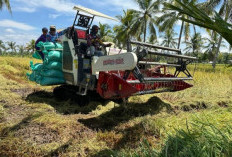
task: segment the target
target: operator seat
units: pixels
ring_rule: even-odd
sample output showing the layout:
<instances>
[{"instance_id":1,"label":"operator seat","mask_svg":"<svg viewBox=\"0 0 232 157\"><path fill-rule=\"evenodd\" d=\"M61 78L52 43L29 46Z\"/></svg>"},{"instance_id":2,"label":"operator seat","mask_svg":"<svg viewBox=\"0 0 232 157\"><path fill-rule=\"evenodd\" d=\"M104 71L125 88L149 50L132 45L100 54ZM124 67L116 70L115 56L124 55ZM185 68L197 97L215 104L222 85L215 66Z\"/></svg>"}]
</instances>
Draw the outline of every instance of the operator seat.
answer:
<instances>
[{"instance_id":1,"label":"operator seat","mask_svg":"<svg viewBox=\"0 0 232 157\"><path fill-rule=\"evenodd\" d=\"M87 31L78 29L75 29L74 32L73 39L73 43L75 48L76 54L84 54L86 57L87 53Z\"/></svg>"}]
</instances>

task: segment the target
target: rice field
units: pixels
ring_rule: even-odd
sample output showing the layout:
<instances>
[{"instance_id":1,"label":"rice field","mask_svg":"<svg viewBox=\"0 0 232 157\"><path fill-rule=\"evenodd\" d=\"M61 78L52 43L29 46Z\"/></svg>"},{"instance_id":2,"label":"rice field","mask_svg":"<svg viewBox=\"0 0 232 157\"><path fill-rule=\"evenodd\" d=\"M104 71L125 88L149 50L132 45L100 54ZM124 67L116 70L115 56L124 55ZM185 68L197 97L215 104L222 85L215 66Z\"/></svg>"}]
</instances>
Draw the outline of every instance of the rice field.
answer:
<instances>
[{"instance_id":1,"label":"rice field","mask_svg":"<svg viewBox=\"0 0 232 157\"><path fill-rule=\"evenodd\" d=\"M232 115L232 68L226 65L217 65L215 72L209 64L198 64L194 76L194 81L190 81L195 86L183 91L172 93L165 93L131 97L126 105L120 104L110 101L96 100L90 101L87 105L83 106L78 105L78 102L71 100L63 101L57 100L52 94L53 86L43 87L28 81L25 73L30 72L29 65L31 59L35 63L40 61L29 58L11 57L0 57L0 156L94 156L99 157L103 156L124 157L140 157L158 156L162 157L181 156L201 156L219 156L228 157L232 156ZM190 69L193 73L195 66L190 64Z\"/></svg>"}]
</instances>

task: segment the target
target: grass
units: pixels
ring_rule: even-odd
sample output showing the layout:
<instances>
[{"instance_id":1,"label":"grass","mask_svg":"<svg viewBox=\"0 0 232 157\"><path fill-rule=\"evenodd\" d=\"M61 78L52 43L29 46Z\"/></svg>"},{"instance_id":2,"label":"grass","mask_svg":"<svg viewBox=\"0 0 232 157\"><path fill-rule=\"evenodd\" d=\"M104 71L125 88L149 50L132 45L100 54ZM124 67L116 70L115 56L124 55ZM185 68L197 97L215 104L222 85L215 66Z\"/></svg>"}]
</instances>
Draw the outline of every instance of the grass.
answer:
<instances>
[{"instance_id":1,"label":"grass","mask_svg":"<svg viewBox=\"0 0 232 157\"><path fill-rule=\"evenodd\" d=\"M29 70L29 62L32 58L8 57L0 57L0 156L111 156L140 157L159 156L232 156L232 140L231 136L232 118L231 114L232 108L232 78L231 67L227 67L219 64L214 72L210 65L204 64L198 65L192 83L194 87L183 91L172 93L165 93L150 95L131 97L127 105L117 104L111 101L90 101L90 103L84 106L79 106L77 102L72 100L62 101L56 100L52 94L53 86L43 87L30 82L26 78L26 74ZM194 65L189 67L193 71ZM39 62L37 59L32 61Z\"/></svg>"}]
</instances>

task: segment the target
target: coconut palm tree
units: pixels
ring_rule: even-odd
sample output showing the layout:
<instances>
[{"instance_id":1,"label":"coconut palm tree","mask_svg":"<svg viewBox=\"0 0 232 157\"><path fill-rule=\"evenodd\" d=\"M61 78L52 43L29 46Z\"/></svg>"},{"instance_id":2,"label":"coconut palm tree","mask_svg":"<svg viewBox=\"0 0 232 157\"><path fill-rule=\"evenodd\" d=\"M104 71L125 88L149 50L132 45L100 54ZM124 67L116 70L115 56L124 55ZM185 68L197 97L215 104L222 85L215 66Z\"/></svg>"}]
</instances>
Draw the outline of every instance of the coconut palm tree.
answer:
<instances>
[{"instance_id":1,"label":"coconut palm tree","mask_svg":"<svg viewBox=\"0 0 232 157\"><path fill-rule=\"evenodd\" d=\"M8 47L9 51L10 49L12 54L16 53L16 42L15 42L9 41L11 42L7 42Z\"/></svg>"},{"instance_id":2,"label":"coconut palm tree","mask_svg":"<svg viewBox=\"0 0 232 157\"><path fill-rule=\"evenodd\" d=\"M195 33L197 34L193 34L193 35L190 39L190 41L186 41L185 44L186 44L186 48L183 50L189 53L190 51L194 56L198 56L199 52L200 53L204 43L203 41L204 39L202 38L200 33Z\"/></svg>"},{"instance_id":3,"label":"coconut palm tree","mask_svg":"<svg viewBox=\"0 0 232 157\"><path fill-rule=\"evenodd\" d=\"M0 10L4 9L3 8L3 6L7 6L6 7L11 14L12 10L11 12L10 0L0 0Z\"/></svg>"},{"instance_id":4,"label":"coconut palm tree","mask_svg":"<svg viewBox=\"0 0 232 157\"><path fill-rule=\"evenodd\" d=\"M187 15L193 18L189 19L188 19L184 17L180 16L179 19L183 20L189 23L193 24L212 30L216 31L218 33L232 45L232 25L223 19L222 18L217 12L214 12L212 16L209 15L204 9L200 8L193 4L192 3L185 3L185 1L187 2L187 0L183 0L184 2L183 2L180 0L176 0L174 1L180 5L174 5L170 3L164 3L165 7L175 11L179 12L179 14Z\"/></svg>"},{"instance_id":5,"label":"coconut palm tree","mask_svg":"<svg viewBox=\"0 0 232 157\"><path fill-rule=\"evenodd\" d=\"M164 36L163 37L164 39L161 45L166 46L164 47L169 47L176 48L177 44L177 38L175 38L175 35L177 35L177 33L175 33L173 29L167 29L165 32Z\"/></svg>"},{"instance_id":6,"label":"coconut palm tree","mask_svg":"<svg viewBox=\"0 0 232 157\"><path fill-rule=\"evenodd\" d=\"M131 28L133 17L132 12L128 10L127 11L123 10L123 16L117 16L117 17L119 20L121 24L122 25L117 25L113 28L115 36L114 39L115 44L119 47L122 48L126 47L129 52L130 48L131 50L130 45L128 42L133 35L131 33Z\"/></svg>"},{"instance_id":7,"label":"coconut palm tree","mask_svg":"<svg viewBox=\"0 0 232 157\"><path fill-rule=\"evenodd\" d=\"M232 1L228 0L209 0L208 5L209 7L210 5L210 9L214 9L218 7L220 7L219 14L226 22L230 22L230 20L228 19L232 17ZM222 41L222 36L220 36L216 52L215 57L213 60L213 65L212 63L213 68L215 68L217 59L220 49Z\"/></svg>"},{"instance_id":8,"label":"coconut palm tree","mask_svg":"<svg viewBox=\"0 0 232 157\"><path fill-rule=\"evenodd\" d=\"M207 42L206 46L204 46L205 50L206 48L205 53L207 53L209 58L207 58L211 61L213 60L214 56L215 53L218 45L217 46L218 36L214 31L214 34L210 35L209 39L208 37L206 41Z\"/></svg>"},{"instance_id":9,"label":"coconut palm tree","mask_svg":"<svg viewBox=\"0 0 232 157\"><path fill-rule=\"evenodd\" d=\"M231 46L232 42L232 26L228 21L231 16L232 12L232 6L231 1L223 0L225 1L213 0L209 0L207 4L207 5L204 6L204 8L199 8L195 5L191 3L188 3L187 5L180 0L175 0L175 2L179 4L178 6L169 3L165 3L165 6L172 10L178 11L181 14L187 15L192 17L192 19L180 18L181 19L185 21L205 28L213 30L220 34L222 36L219 40L215 57L212 65L215 69L217 57L219 53L221 42L222 44L222 37L227 40L230 44ZM209 11L220 3L221 2L223 2L220 10L218 14L216 11L215 12L214 10L212 14L209 14ZM188 0L183 0L186 1Z\"/></svg>"},{"instance_id":10,"label":"coconut palm tree","mask_svg":"<svg viewBox=\"0 0 232 157\"><path fill-rule=\"evenodd\" d=\"M228 64L231 58L230 54L228 53L223 53L223 56L222 61L225 65Z\"/></svg>"},{"instance_id":11,"label":"coconut palm tree","mask_svg":"<svg viewBox=\"0 0 232 157\"><path fill-rule=\"evenodd\" d=\"M158 18L157 19L156 24L159 25L159 30L162 32L168 29L171 29L181 21L181 26L178 41L178 47L177 47L179 50L180 46L181 40L183 32L184 30L185 40L186 41L187 41L190 35L190 24L179 19L181 17L185 17L187 19L191 19L191 17L187 15L182 15L175 11L171 11L164 7L163 10L164 14ZM191 0L191 1L194 4L197 5L197 0ZM196 34L196 30L195 25L193 25L193 29L195 34ZM179 5L174 1L172 2L170 2L174 5ZM188 3L190 2L190 0L186 0L188 1L184 3Z\"/></svg>"},{"instance_id":12,"label":"coconut palm tree","mask_svg":"<svg viewBox=\"0 0 232 157\"><path fill-rule=\"evenodd\" d=\"M1 40L0 41L0 55L4 55L3 54L6 49L4 42Z\"/></svg>"},{"instance_id":13,"label":"coconut palm tree","mask_svg":"<svg viewBox=\"0 0 232 157\"><path fill-rule=\"evenodd\" d=\"M28 43L27 44L26 48L28 52L33 53L35 50L35 42L37 42L33 39Z\"/></svg>"},{"instance_id":14,"label":"coconut palm tree","mask_svg":"<svg viewBox=\"0 0 232 157\"><path fill-rule=\"evenodd\" d=\"M211 31L209 38L205 38L206 40L206 45L204 46L205 50L205 53L207 53L209 58L207 58L211 61L213 61L215 57L217 49L218 49L218 42L220 37L219 36L216 32L212 31ZM224 47L225 47L224 42L222 42L221 46Z\"/></svg>"},{"instance_id":15,"label":"coconut palm tree","mask_svg":"<svg viewBox=\"0 0 232 157\"><path fill-rule=\"evenodd\" d=\"M112 42L113 41L111 28L110 27L108 24L101 24L99 21L99 34L103 42L108 41Z\"/></svg>"},{"instance_id":16,"label":"coconut palm tree","mask_svg":"<svg viewBox=\"0 0 232 157\"><path fill-rule=\"evenodd\" d=\"M17 45L19 55L20 54L23 58L24 53L26 48L22 45Z\"/></svg>"},{"instance_id":17,"label":"coconut palm tree","mask_svg":"<svg viewBox=\"0 0 232 157\"><path fill-rule=\"evenodd\" d=\"M135 18L133 20L132 24L131 33L132 35L136 35L138 39L141 39L141 35L143 35L143 40L145 43L146 39L147 33L147 28L148 30L150 35L153 40L154 40L157 38L155 25L155 19L157 18L154 14L159 12L160 0L152 1L154 0L135 0L139 7L139 10L130 9L130 10Z\"/></svg>"}]
</instances>

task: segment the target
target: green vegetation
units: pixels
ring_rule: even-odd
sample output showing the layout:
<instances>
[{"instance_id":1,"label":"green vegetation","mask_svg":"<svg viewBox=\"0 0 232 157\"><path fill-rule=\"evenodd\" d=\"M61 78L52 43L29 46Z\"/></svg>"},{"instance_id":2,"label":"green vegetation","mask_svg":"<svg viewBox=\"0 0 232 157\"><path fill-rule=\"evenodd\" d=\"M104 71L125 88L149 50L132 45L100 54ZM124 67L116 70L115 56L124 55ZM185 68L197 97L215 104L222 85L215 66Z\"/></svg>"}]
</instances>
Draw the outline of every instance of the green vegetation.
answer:
<instances>
[{"instance_id":1,"label":"green vegetation","mask_svg":"<svg viewBox=\"0 0 232 157\"><path fill-rule=\"evenodd\" d=\"M212 30L212 36L215 37L217 36L217 33L220 34L219 40L216 40L217 45L214 48L215 53L214 55L213 62L212 66L215 68L218 55L219 55L220 48L223 41L223 37L230 45L232 43L231 32L231 26L232 26L230 22L231 20L231 9L232 5L231 1L211 0L204 1L200 3L197 4L197 1L193 0L190 1L186 0L175 0L173 1L164 3L165 9L163 10L170 10L176 12L178 12L178 19L180 19L185 22L200 26L201 27ZM217 7L221 7L220 8L218 12L215 11ZM196 30L195 33L196 35Z\"/></svg>"},{"instance_id":2,"label":"green vegetation","mask_svg":"<svg viewBox=\"0 0 232 157\"><path fill-rule=\"evenodd\" d=\"M35 51L35 40L32 39L29 43L26 44L26 46L22 45L17 45L16 42L8 41L6 42L2 42L4 41L0 40L0 56L22 56L20 57L27 56L32 56L32 55Z\"/></svg>"},{"instance_id":3,"label":"green vegetation","mask_svg":"<svg viewBox=\"0 0 232 157\"><path fill-rule=\"evenodd\" d=\"M10 0L0 0L0 10L2 10L5 5L6 7L11 14L11 11Z\"/></svg>"},{"instance_id":4,"label":"green vegetation","mask_svg":"<svg viewBox=\"0 0 232 157\"><path fill-rule=\"evenodd\" d=\"M100 24L100 34L104 41L113 41L118 47L132 49L127 40L135 39L166 46L179 48L183 32L184 30L186 47L184 53L200 58L194 76L193 87L183 91L171 93L164 93L131 97L126 104L120 104L91 96L86 100L85 105L79 104L78 100L71 97L64 101L58 100L53 94L54 86L42 87L27 80L26 73L30 70L29 65L30 59L35 63L40 61L24 56L31 56L35 49L35 40L31 40L26 46L17 44L10 41L6 42L0 41L0 156L79 156L146 157L155 156L166 157L177 156L184 157L189 156L193 157L197 156L201 157L216 156L228 157L232 156L232 140L231 136L232 120L231 114L232 110L232 67L228 64L232 58L231 54L227 52L220 52L220 47L224 47L223 37L231 44L231 26L230 22L231 14L231 1L210 0L199 3L195 0L176 0L166 3L162 1L142 0L136 0L140 10L126 10L119 18L120 24L111 28L106 24ZM203 38L201 34L196 31L196 25L201 27L208 28L209 38ZM180 21L181 25L178 44L173 27ZM0 0L0 11L5 5L11 13L9 0ZM159 28L160 33L164 40L159 43L157 39L156 27ZM195 65L190 65L189 69L194 73ZM205 63L213 60L213 66ZM191 34L190 26L193 26L194 33ZM155 16L161 12L165 13L159 17ZM219 13L214 10L220 6ZM220 63L215 67L216 63Z\"/></svg>"},{"instance_id":5,"label":"green vegetation","mask_svg":"<svg viewBox=\"0 0 232 157\"><path fill-rule=\"evenodd\" d=\"M225 9L226 15L224 20L222 16L220 16L220 14L213 10L210 10L213 13L213 16L209 16L208 11L210 11L207 9L212 9L214 8L210 8L210 4L215 2L210 0L205 2L207 4L202 5L202 7L199 7L192 2L194 1L182 0L174 0L174 4L172 3L166 3L164 4L166 8L175 11L182 15L187 15L191 17L191 19L188 19L182 16L179 19L198 26L216 31L218 33L231 44L232 44L231 31L231 24L227 22L228 19L230 15L231 3L230 1L225 1L224 7ZM217 1L215 3L219 5L220 1Z\"/></svg>"},{"instance_id":6,"label":"green vegetation","mask_svg":"<svg viewBox=\"0 0 232 157\"><path fill-rule=\"evenodd\" d=\"M103 41L107 41L114 42L117 47L131 50L131 45L127 43L130 40L136 40L148 42L159 45L162 45L175 48L180 48L180 44L186 44L183 52L189 55L198 57L200 63L212 63L212 65L215 69L216 63L222 63L227 64L232 62L232 56L228 53L232 50L228 44L230 42L231 34L231 11L232 5L230 1L212 0L203 1L199 2L195 0L176 0L165 2L167 1L155 0L135 0L139 10L130 9L124 10L122 15L117 16L120 22L120 24L114 26L110 26L107 24L98 23L100 28L99 33ZM22 45L18 45L14 42L10 41L4 42L0 40L0 56L27 56L32 54L35 50L35 40L31 40L26 46ZM201 29L207 29L208 37L202 37L201 33L197 31L196 26ZM4 5L9 6L9 1L0 1L0 7L1 9ZM181 22L180 32L176 34L176 25ZM183 32L184 34L184 41L181 40ZM176 36L179 35L178 42ZM223 39L227 40L227 45ZM217 7L220 9L216 12ZM224 50L220 50L223 46ZM162 41L157 39L162 38ZM159 34L157 28L159 28ZM160 37L157 37L158 33ZM224 48L228 47L228 50Z\"/></svg>"},{"instance_id":7,"label":"green vegetation","mask_svg":"<svg viewBox=\"0 0 232 157\"><path fill-rule=\"evenodd\" d=\"M183 91L172 93L165 93L133 97L129 98L128 104L118 104L111 101L107 101L90 98L90 102L83 106L78 105L78 101L70 99L66 101L60 101L55 99L52 93L53 86L46 87L42 87L32 83L26 79L25 75L29 68L28 64L31 58L11 57L0 57L0 156L99 156L155 156L232 156L231 121L232 101L231 97L232 85L232 80L231 67L226 67L223 65L218 65L214 71L211 65L207 64L203 64L197 65L197 69L194 75L194 87ZM195 65L190 65L190 70L193 71ZM39 60L33 60L35 64Z\"/></svg>"}]
</instances>

